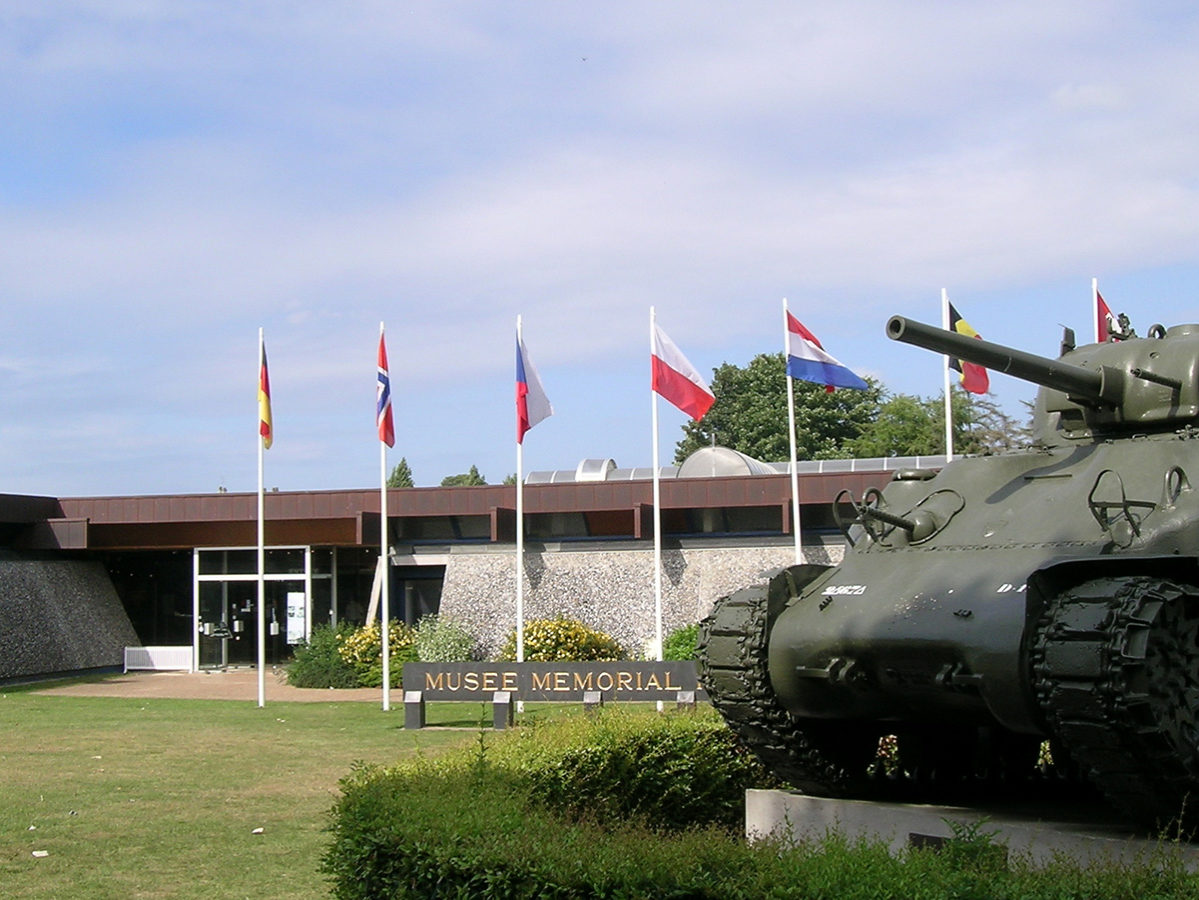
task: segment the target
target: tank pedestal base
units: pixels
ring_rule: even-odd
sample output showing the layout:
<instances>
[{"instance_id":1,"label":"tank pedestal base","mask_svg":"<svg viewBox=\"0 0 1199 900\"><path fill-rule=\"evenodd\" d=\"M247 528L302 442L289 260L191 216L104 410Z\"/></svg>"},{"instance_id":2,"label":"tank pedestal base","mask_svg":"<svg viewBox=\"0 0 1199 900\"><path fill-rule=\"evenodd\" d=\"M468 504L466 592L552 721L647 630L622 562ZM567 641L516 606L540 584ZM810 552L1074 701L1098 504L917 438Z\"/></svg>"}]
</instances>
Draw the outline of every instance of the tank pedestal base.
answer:
<instances>
[{"instance_id":1,"label":"tank pedestal base","mask_svg":"<svg viewBox=\"0 0 1199 900\"><path fill-rule=\"evenodd\" d=\"M887 843L896 854L912 846L933 846L955 835L951 823L968 828L977 824L977 834L995 833L992 841L1006 845L1012 857L1026 857L1036 863L1048 863L1056 852L1082 862L1110 860L1129 862L1157 853L1179 854L1188 871L1199 871L1199 844L1161 842L1131 829L1102 807L1033 809L1008 805L960 807L845 800L814 797L789 791L747 790L746 795L746 839L774 837L792 841L818 840L831 831L853 840L861 838Z\"/></svg>"}]
</instances>

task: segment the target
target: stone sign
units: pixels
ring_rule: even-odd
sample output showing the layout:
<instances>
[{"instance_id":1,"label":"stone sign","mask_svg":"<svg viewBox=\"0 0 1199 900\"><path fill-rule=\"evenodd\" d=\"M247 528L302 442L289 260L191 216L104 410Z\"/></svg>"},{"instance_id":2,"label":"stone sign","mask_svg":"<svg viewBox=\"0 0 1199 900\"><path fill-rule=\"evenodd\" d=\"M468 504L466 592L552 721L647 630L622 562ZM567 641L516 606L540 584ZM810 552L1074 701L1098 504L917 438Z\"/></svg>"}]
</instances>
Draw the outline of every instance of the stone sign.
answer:
<instances>
[{"instance_id":1,"label":"stone sign","mask_svg":"<svg viewBox=\"0 0 1199 900\"><path fill-rule=\"evenodd\" d=\"M403 663L403 685L405 692L420 691L424 700L477 700L490 702L496 692L509 692L513 699L528 701L578 701L599 692L604 702L624 700L675 700L680 692L692 691L702 697L694 661L628 661L622 662Z\"/></svg>"}]
</instances>

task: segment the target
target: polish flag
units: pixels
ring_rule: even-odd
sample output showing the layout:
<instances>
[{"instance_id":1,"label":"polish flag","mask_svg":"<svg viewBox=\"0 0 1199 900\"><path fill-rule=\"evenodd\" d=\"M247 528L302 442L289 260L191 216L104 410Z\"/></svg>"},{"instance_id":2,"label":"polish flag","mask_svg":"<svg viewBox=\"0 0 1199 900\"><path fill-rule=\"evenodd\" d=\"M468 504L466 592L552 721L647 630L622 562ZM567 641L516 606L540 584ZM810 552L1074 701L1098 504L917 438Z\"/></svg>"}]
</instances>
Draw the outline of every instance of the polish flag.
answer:
<instances>
[{"instance_id":1,"label":"polish flag","mask_svg":"<svg viewBox=\"0 0 1199 900\"><path fill-rule=\"evenodd\" d=\"M701 420L716 400L707 382L655 322L652 333L652 390L686 413L694 420Z\"/></svg>"}]
</instances>

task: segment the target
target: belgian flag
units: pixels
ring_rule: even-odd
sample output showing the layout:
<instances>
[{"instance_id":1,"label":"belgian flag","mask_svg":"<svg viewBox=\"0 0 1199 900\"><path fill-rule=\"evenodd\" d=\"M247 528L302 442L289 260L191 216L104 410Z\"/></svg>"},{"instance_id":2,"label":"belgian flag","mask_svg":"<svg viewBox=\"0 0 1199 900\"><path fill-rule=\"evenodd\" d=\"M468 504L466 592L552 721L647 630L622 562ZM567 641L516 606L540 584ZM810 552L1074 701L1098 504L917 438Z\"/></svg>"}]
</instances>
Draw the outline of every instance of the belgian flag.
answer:
<instances>
[{"instance_id":1,"label":"belgian flag","mask_svg":"<svg viewBox=\"0 0 1199 900\"><path fill-rule=\"evenodd\" d=\"M959 372L959 378L962 388L968 392L979 394L986 394L989 389L989 377L986 369L982 366L961 360L949 355L948 360L949 366ZM963 319L951 303L949 303L949 328L956 333L981 340L981 336Z\"/></svg>"}]
</instances>

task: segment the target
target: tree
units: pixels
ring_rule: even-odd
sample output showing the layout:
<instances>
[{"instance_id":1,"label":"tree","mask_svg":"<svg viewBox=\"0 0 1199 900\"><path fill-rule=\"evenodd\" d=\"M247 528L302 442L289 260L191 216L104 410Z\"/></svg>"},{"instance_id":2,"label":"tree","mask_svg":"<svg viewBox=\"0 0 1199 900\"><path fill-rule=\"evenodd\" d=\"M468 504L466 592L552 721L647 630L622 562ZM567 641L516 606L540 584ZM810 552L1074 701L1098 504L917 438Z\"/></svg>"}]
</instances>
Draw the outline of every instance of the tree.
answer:
<instances>
[{"instance_id":1,"label":"tree","mask_svg":"<svg viewBox=\"0 0 1199 900\"><path fill-rule=\"evenodd\" d=\"M516 485L516 476L515 472L505 476L502 482L503 485Z\"/></svg>"},{"instance_id":2,"label":"tree","mask_svg":"<svg viewBox=\"0 0 1199 900\"><path fill-rule=\"evenodd\" d=\"M481 486L487 484L485 477L480 474L476 466L472 465L468 473L454 475L448 476L442 480L441 487L464 486Z\"/></svg>"},{"instance_id":3,"label":"tree","mask_svg":"<svg viewBox=\"0 0 1199 900\"><path fill-rule=\"evenodd\" d=\"M898 394L889 396L879 409L878 417L853 444L854 454L860 458L945 454L944 405L943 395L927 398ZM998 406L988 395L979 396L960 391L952 391L953 436L955 455L977 455L1009 451L1031 443L1031 429L1028 423L1021 425Z\"/></svg>"},{"instance_id":4,"label":"tree","mask_svg":"<svg viewBox=\"0 0 1199 900\"><path fill-rule=\"evenodd\" d=\"M387 479L386 484L387 488L410 488L415 486L413 476L405 457L402 457L400 461L393 469Z\"/></svg>"},{"instance_id":5,"label":"tree","mask_svg":"<svg viewBox=\"0 0 1199 900\"><path fill-rule=\"evenodd\" d=\"M757 355L745 368L726 363L715 369L711 385L716 401L704 419L684 425L684 438L676 445L675 462L680 463L697 450L715 443L734 449L761 461L787 461L790 457L787 430L786 377L782 353ZM868 379L869 390L839 389L829 394L822 385L800 381L795 381L796 433L798 459L826 459L852 456L854 443L877 416L883 391L880 385Z\"/></svg>"}]
</instances>

